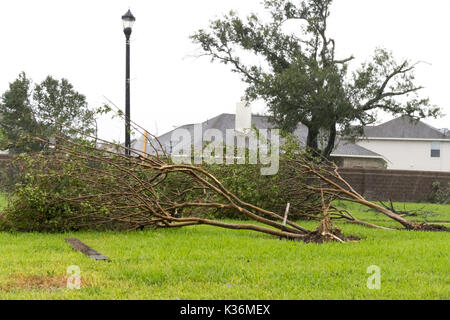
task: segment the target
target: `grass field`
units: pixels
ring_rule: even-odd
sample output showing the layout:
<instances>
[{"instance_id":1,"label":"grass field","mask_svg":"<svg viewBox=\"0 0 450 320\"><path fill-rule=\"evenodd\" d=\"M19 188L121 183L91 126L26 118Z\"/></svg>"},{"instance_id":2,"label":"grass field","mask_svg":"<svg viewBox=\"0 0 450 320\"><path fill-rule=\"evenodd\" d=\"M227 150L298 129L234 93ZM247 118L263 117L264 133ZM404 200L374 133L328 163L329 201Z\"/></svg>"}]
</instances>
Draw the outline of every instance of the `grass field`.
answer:
<instances>
[{"instance_id":1,"label":"grass field","mask_svg":"<svg viewBox=\"0 0 450 320\"><path fill-rule=\"evenodd\" d=\"M333 243L323 245L288 242L251 232L239 232L206 227L126 233L82 233L49 235L0 233L0 299L276 299L450 299L449 247L450 235L446 233L434 233L395 231L377 231L354 225L339 224L346 234L353 234L362 238L362 242L345 244ZM78 238L110 258L111 262L96 262L71 249L63 240L68 237ZM82 276L82 289L70 291L64 288L67 268L72 265L80 266ZM381 290L369 290L366 285L368 277L367 268L375 264L381 268ZM379 215L354 205L340 204L348 207L360 217L368 217L371 221L386 225L393 224ZM430 206L425 209L439 214L426 217L434 221L450 221L450 206ZM314 223L303 223L313 229ZM410 208L423 207L409 204Z\"/></svg>"}]
</instances>

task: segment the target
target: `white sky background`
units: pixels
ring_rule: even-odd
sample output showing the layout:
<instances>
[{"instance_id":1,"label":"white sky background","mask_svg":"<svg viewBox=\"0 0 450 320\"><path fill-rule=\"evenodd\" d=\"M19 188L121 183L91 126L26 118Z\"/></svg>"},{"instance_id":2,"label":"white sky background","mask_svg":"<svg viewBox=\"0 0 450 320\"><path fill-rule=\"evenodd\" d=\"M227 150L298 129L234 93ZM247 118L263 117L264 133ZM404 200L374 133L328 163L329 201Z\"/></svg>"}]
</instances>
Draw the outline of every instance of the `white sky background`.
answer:
<instances>
[{"instance_id":1,"label":"white sky background","mask_svg":"<svg viewBox=\"0 0 450 320\"><path fill-rule=\"evenodd\" d=\"M105 96L124 109L125 39L122 29L121 16L130 8L137 19L132 36L132 88L131 107L132 119L155 133L161 134L170 130L175 126L200 122L223 113L235 113L235 106L245 89L238 75L231 73L229 67L217 63L211 64L209 58L197 58L188 57L199 52L188 37L200 28L206 28L210 20L232 9L244 14L262 11L260 0L183 0L161 1L121 0L17 0L13 1L0 1L0 25L2 44L0 52L0 92L4 92L22 70L36 82L41 82L49 74L57 78L66 77L77 90L87 96L91 107L96 107L106 103ZM338 53L343 58L354 53L358 63L370 57L376 47L384 47L393 51L396 57L429 62L418 67L417 83L426 87L422 94L431 97L433 103L441 106L446 116L437 120L428 119L426 122L439 128L450 127L450 103L447 97L449 88L447 79L450 69L449 49L450 19L450 0L335 0L328 34L336 40ZM124 140L124 126L117 120L107 118L100 121L100 136L112 140ZM263 103L256 103L253 107L253 112L265 112Z\"/></svg>"}]
</instances>

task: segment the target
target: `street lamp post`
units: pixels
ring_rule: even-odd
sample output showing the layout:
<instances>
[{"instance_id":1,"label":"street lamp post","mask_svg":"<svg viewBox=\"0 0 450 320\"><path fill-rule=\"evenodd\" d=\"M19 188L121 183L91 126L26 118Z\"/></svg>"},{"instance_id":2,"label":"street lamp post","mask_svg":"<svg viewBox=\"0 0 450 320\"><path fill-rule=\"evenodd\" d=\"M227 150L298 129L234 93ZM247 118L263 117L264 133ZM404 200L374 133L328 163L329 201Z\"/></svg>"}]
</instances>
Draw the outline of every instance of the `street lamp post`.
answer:
<instances>
[{"instance_id":1,"label":"street lamp post","mask_svg":"<svg viewBox=\"0 0 450 320\"><path fill-rule=\"evenodd\" d=\"M130 65L130 37L132 32L132 28L136 19L129 9L128 12L124 15L122 17L124 33L126 37L126 82L125 115L125 155L131 155L131 150L130 152L131 144L130 133L131 129L130 122Z\"/></svg>"}]
</instances>

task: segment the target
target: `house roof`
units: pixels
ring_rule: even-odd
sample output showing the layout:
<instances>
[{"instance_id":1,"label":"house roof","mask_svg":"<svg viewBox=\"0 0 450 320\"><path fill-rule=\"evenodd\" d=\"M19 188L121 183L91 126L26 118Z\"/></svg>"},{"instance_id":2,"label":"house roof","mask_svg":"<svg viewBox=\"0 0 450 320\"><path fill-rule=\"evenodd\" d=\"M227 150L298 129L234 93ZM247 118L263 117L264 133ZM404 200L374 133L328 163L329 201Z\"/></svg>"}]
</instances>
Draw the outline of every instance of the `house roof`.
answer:
<instances>
[{"instance_id":1,"label":"house roof","mask_svg":"<svg viewBox=\"0 0 450 320\"><path fill-rule=\"evenodd\" d=\"M367 138L371 139L422 139L426 140L431 139L441 140L450 139L450 131L439 130L431 126L420 121L415 121L408 117L401 117L376 126L368 126L364 127L364 133ZM371 158L386 159L381 155L365 148L345 139L336 142L336 147L332 154L333 157L348 157ZM203 132L209 129L215 129L220 131L225 138L227 129L235 129L235 114L224 113L197 125L201 125ZM191 135L192 139L191 144L202 144L202 137L195 137L194 132L195 124L189 124L177 128L158 137L158 140L166 151L170 150L172 135L176 129L186 129ZM252 125L258 129L274 129L278 127L270 122L268 116L252 115ZM302 145L306 145L308 129L305 125L299 124L293 134L297 137ZM144 150L143 145L144 137L132 141L132 148L139 150ZM146 152L151 152L152 148L148 147Z\"/></svg>"},{"instance_id":2,"label":"house roof","mask_svg":"<svg viewBox=\"0 0 450 320\"><path fill-rule=\"evenodd\" d=\"M342 141L337 144L337 148L332 155L336 157L352 156L356 157L377 158L383 158L382 156L376 153L348 141ZM235 129L235 121L236 115L225 113L201 123L203 132L209 129L216 129L222 132L224 137L227 129ZM178 129L186 129L191 135L192 139L191 144L202 144L201 137L195 137L194 132L195 124L189 124L177 128L158 137L159 141L167 152L170 148L171 140L173 132ZM278 127L270 122L268 116L252 115L252 125L258 129L274 129ZM297 137L302 145L306 145L308 129L305 125L299 124L293 135ZM139 150L143 150L143 138L137 140L132 144L132 148ZM150 147L146 149L150 152L151 148ZM194 139L201 140L199 141L194 141Z\"/></svg>"},{"instance_id":3,"label":"house roof","mask_svg":"<svg viewBox=\"0 0 450 320\"><path fill-rule=\"evenodd\" d=\"M233 114L224 113L218 116L201 123L203 132L209 129L216 129L220 131L225 135L227 130L231 129L235 129L235 121L237 115ZM268 116L252 115L252 125L258 129L274 129L278 127L270 122ZM159 137L158 138L163 145L170 142L171 137L173 132L178 129L187 129L193 137L194 128L195 124L190 124L179 127ZM293 134L299 137L300 141L306 141L308 130L304 125L299 125Z\"/></svg>"},{"instance_id":4,"label":"house roof","mask_svg":"<svg viewBox=\"0 0 450 320\"><path fill-rule=\"evenodd\" d=\"M340 141L337 145L336 149L335 149L331 155L331 156L336 157L356 157L377 158L383 159L385 158L381 155L351 142L347 141Z\"/></svg>"},{"instance_id":5,"label":"house roof","mask_svg":"<svg viewBox=\"0 0 450 320\"><path fill-rule=\"evenodd\" d=\"M201 126L203 132L204 132L210 129L215 129L220 131L225 138L226 134L226 130L235 130L235 123L236 115L232 114L224 113L202 123L184 125L177 128L158 137L159 141L166 151L170 150L172 136L175 130L185 129L191 134L191 145L203 145L203 137L194 135L195 126ZM270 122L268 116L252 115L252 126L258 129L274 129L277 127ZM295 133L301 140L303 136L306 142L307 128L303 126L299 126ZM140 138L132 146L134 149L143 150L143 138Z\"/></svg>"},{"instance_id":6,"label":"house roof","mask_svg":"<svg viewBox=\"0 0 450 320\"><path fill-rule=\"evenodd\" d=\"M446 134L442 131L431 126L423 122L415 120L407 116L403 116L379 125L377 126L367 126L363 128L365 137L369 138L382 138L405 139L450 139L450 133Z\"/></svg>"}]
</instances>

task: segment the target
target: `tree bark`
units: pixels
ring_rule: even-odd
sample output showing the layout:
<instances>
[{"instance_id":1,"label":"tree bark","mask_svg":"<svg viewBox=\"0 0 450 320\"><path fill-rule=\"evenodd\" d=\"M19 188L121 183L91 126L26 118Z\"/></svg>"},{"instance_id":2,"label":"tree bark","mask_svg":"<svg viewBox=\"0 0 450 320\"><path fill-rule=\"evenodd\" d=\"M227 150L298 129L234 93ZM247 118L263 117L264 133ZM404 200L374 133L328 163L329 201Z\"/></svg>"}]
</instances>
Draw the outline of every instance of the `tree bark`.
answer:
<instances>
[{"instance_id":1,"label":"tree bark","mask_svg":"<svg viewBox=\"0 0 450 320\"><path fill-rule=\"evenodd\" d=\"M319 129L309 125L308 130L307 143L307 147L315 151L319 151L318 140L319 133Z\"/></svg>"},{"instance_id":2,"label":"tree bark","mask_svg":"<svg viewBox=\"0 0 450 320\"><path fill-rule=\"evenodd\" d=\"M333 151L335 147L336 139L337 135L336 122L333 122L331 126L330 125L330 130L328 139L328 143L326 147L323 152L323 156L328 159L329 159L331 154Z\"/></svg>"}]
</instances>

